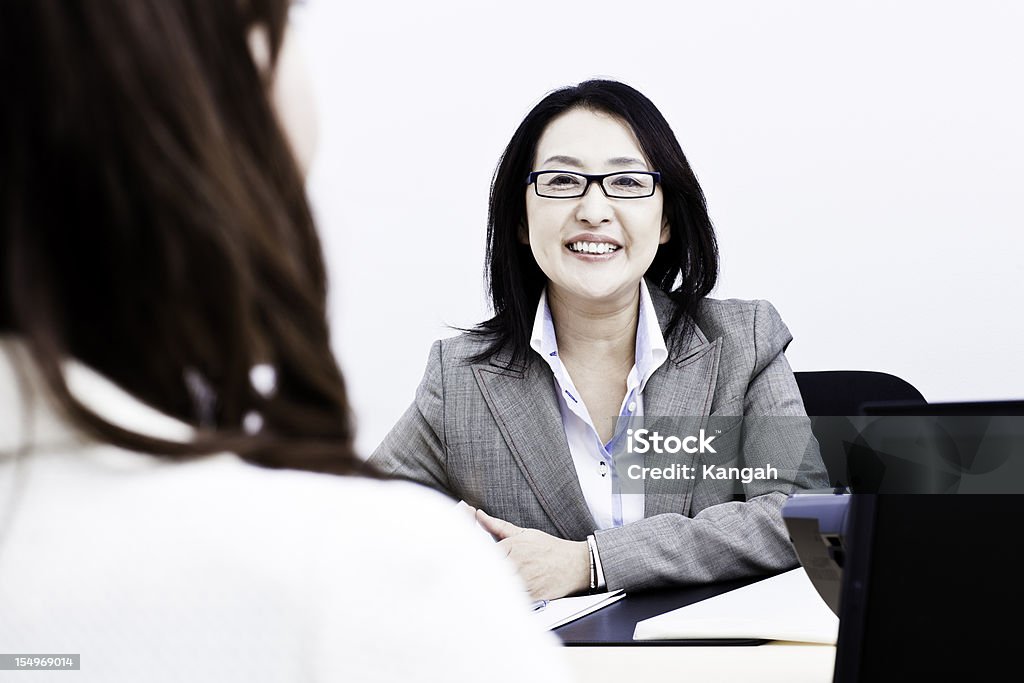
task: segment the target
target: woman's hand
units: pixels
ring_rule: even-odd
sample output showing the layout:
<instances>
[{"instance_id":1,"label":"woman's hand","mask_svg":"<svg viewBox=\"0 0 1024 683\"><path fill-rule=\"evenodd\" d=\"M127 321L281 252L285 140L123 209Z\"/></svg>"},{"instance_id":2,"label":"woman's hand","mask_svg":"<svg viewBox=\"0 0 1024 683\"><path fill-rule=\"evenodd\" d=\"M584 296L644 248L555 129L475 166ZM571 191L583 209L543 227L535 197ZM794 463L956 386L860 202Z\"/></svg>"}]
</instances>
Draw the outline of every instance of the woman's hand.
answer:
<instances>
[{"instance_id":1,"label":"woman's hand","mask_svg":"<svg viewBox=\"0 0 1024 683\"><path fill-rule=\"evenodd\" d=\"M587 541L576 542L560 539L535 529L523 529L503 520L492 517L478 509L475 515L480 524L498 541L498 545L515 564L533 599L555 599L590 588L590 559Z\"/></svg>"}]
</instances>

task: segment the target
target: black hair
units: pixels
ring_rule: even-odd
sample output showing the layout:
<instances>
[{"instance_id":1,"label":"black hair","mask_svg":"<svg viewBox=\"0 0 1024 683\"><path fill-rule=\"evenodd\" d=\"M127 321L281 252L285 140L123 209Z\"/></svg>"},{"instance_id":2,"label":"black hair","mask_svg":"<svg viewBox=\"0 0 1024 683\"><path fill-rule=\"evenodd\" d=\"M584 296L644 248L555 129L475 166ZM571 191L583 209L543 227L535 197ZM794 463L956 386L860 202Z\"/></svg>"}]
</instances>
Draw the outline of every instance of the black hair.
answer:
<instances>
[{"instance_id":1,"label":"black hair","mask_svg":"<svg viewBox=\"0 0 1024 683\"><path fill-rule=\"evenodd\" d=\"M609 80L591 80L553 91L541 100L522 121L502 155L492 183L489 205L485 274L494 316L470 331L487 339L486 349L473 359L474 363L493 358L501 350L509 367L525 361L537 303L547 280L528 247L520 242L521 229L526 223L526 179L533 166L537 143L551 121L568 110L580 108L606 113L626 123L631 128L653 169L661 173L665 217L670 228L670 239L659 247L646 276L678 305L668 324L666 337L670 344L680 344L690 330L698 303L714 288L718 273L718 249L704 194L667 120L646 96L626 84Z\"/></svg>"}]
</instances>

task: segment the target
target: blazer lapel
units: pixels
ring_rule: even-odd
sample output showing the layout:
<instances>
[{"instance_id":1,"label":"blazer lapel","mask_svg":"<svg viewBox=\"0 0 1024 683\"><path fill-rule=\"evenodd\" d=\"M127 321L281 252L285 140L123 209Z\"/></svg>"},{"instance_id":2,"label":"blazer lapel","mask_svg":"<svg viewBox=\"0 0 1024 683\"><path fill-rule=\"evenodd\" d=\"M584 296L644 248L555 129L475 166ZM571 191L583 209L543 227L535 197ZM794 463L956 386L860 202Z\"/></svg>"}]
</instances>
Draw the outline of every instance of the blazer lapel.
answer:
<instances>
[{"instance_id":1,"label":"blazer lapel","mask_svg":"<svg viewBox=\"0 0 1024 683\"><path fill-rule=\"evenodd\" d=\"M675 332L672 339L665 338L671 354L663 365L651 375L644 390L644 424L648 429L661 431L666 435L696 434L701 427L706 427L716 383L721 349L721 338L710 342L695 324L691 325L687 338L681 343L673 343L680 332ZM666 513L686 513L689 508L695 479L669 481L644 479L645 517ZM700 455L676 454L646 454L644 465L652 467L668 467L674 464L695 466ZM652 282L649 288L663 333L676 305ZM685 328L686 319L680 321L678 328Z\"/></svg>"},{"instance_id":2,"label":"blazer lapel","mask_svg":"<svg viewBox=\"0 0 1024 683\"><path fill-rule=\"evenodd\" d=\"M516 462L543 509L564 538L579 540L594 532L596 525L586 504L564 433L561 417L554 392L550 373L537 359L530 358L522 371L506 370L491 364L477 364L472 367L481 392Z\"/></svg>"}]
</instances>

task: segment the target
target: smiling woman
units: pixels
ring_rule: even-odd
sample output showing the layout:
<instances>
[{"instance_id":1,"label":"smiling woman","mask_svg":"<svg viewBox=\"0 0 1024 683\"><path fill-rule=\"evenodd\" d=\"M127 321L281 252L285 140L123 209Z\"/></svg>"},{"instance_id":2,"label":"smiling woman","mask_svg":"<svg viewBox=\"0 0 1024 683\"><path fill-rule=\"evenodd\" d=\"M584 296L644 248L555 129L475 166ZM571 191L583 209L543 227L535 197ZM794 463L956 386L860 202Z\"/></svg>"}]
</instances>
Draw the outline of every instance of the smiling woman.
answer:
<instances>
[{"instance_id":1,"label":"smiling woman","mask_svg":"<svg viewBox=\"0 0 1024 683\"><path fill-rule=\"evenodd\" d=\"M545 599L586 591L704 582L785 569L798 563L779 511L789 492L828 485L785 350L792 337L773 307L765 302L707 299L717 279L718 252L703 193L668 123L649 99L629 86L611 81L590 81L551 93L535 106L516 131L499 164L490 196L487 263L494 316L463 336L435 342L415 401L370 459L381 469L435 487L478 508L476 517L514 561L535 597ZM725 415L774 418L750 421L720 437L720 443L743 444L735 460L712 463L774 468L777 476L720 482L715 477L629 482L631 461L624 447L631 429L667 416L676 423L703 435L710 419ZM667 460L660 453L645 464L695 469L714 449Z\"/></svg>"}]
</instances>

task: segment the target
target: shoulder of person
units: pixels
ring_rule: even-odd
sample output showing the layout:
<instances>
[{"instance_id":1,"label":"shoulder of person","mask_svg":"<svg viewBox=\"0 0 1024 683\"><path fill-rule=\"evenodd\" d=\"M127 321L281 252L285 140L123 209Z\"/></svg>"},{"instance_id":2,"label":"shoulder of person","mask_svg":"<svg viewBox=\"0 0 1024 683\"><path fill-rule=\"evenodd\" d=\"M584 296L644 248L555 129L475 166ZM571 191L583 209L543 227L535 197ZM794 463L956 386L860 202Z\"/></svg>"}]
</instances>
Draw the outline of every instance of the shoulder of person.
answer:
<instances>
[{"instance_id":1,"label":"shoulder of person","mask_svg":"<svg viewBox=\"0 0 1024 683\"><path fill-rule=\"evenodd\" d=\"M418 579L430 575L439 586L456 589L446 578L462 575L461 582L494 563L492 544L483 543L476 525L444 495L414 483L256 467L227 452L181 464L105 446L65 454L53 461L51 471L74 475L59 490L49 490L50 497L63 496L72 507L85 508L88 497L104 501L87 514L97 527L107 518L108 533L103 537L113 543L142 534L174 552L175 558L205 556L228 575L245 576L247 582L259 584L290 580L308 594L326 590L327 585L361 586L365 590L416 594ZM110 525L118 510L131 510L131 517ZM472 568L468 576L454 570L454 565ZM79 485L86 477L91 481L89 491Z\"/></svg>"},{"instance_id":2,"label":"shoulder of person","mask_svg":"<svg viewBox=\"0 0 1024 683\"><path fill-rule=\"evenodd\" d=\"M135 635L123 626L144 617L159 625L171 625L175 614L191 614L225 642L248 646L263 637L282 653L303 652L315 680L330 680L344 673L377 672L386 680L474 680L506 645L558 670L556 642L531 628L526 591L495 545L464 512L440 494L411 483L258 468L226 453L178 463L104 445L31 454L31 485L18 505L19 534L7 539L14 556L34 559L16 566L15 580L23 585L57 583L61 595L89 590L112 596L103 603L109 623L89 612L100 633L118 633L130 643ZM519 681L536 671L526 663L519 670L494 680ZM154 594L175 610L152 612ZM408 657L381 660L380 653L398 648ZM63 558L82 558L70 579Z\"/></svg>"},{"instance_id":3,"label":"shoulder of person","mask_svg":"<svg viewBox=\"0 0 1024 683\"><path fill-rule=\"evenodd\" d=\"M230 501L232 508L243 510L248 520L259 519L261 526L285 533L283 525L300 528L308 524L319 535L332 534L335 540L402 536L406 538L401 554L415 551L418 545L415 536L409 537L410 521L436 529L438 538L460 537L461 518L453 513L453 504L448 498L427 488L404 481L380 480L354 476L339 476L293 470L273 470L249 465L230 453L210 458L190 475L182 472L181 477L195 497L203 497L211 507L219 505L216 493L228 481L232 482ZM380 547L376 552L390 554L396 546Z\"/></svg>"},{"instance_id":4,"label":"shoulder of person","mask_svg":"<svg viewBox=\"0 0 1024 683\"><path fill-rule=\"evenodd\" d=\"M791 337L776 308L767 300L723 299L703 298L699 304L696 315L696 324L710 341L721 336L726 344L732 341L748 344L755 341Z\"/></svg>"},{"instance_id":5,"label":"shoulder of person","mask_svg":"<svg viewBox=\"0 0 1024 683\"><path fill-rule=\"evenodd\" d=\"M470 680L493 664L493 658L507 648L527 655L527 661L515 665L507 672L494 672L493 680L558 680L562 669L556 639L538 629L531 619L525 587L496 545L465 511L440 494L412 483L291 473L292 498L297 493L305 497L301 514L317 529L310 558L300 576L316 588L316 601L323 612L320 623L326 633L346 639L367 639L353 633L368 630L391 646L400 646L409 662L374 663L375 652L369 651L357 657L382 670L416 668L422 680L441 680L437 673L444 672L445 680Z\"/></svg>"},{"instance_id":6,"label":"shoulder of person","mask_svg":"<svg viewBox=\"0 0 1024 683\"><path fill-rule=\"evenodd\" d=\"M428 361L428 366L439 366L443 368L446 378L456 377L462 374L471 375L473 365L490 365L494 363L487 359L479 358L491 348L492 342L488 336L472 332L463 332L454 336L437 340L433 344L430 350Z\"/></svg>"},{"instance_id":7,"label":"shoulder of person","mask_svg":"<svg viewBox=\"0 0 1024 683\"><path fill-rule=\"evenodd\" d=\"M772 304L766 300L716 299L706 298L701 301L696 314L696 323L709 341L721 340L720 372L740 377L754 376L786 350L793 338L789 330Z\"/></svg>"}]
</instances>

